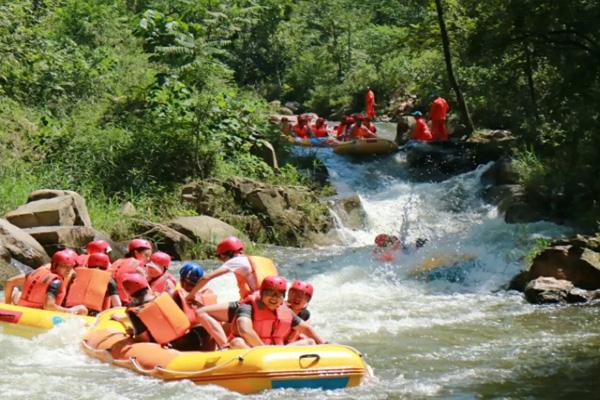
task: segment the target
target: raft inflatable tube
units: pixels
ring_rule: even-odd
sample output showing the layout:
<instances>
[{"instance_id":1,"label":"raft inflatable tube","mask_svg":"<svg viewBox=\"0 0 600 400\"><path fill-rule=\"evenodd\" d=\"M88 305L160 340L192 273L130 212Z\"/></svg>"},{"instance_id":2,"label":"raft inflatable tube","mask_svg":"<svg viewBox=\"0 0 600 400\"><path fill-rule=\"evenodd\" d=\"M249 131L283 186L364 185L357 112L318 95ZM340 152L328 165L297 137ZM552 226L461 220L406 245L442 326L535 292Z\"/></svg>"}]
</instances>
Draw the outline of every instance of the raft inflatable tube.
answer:
<instances>
[{"instance_id":1,"label":"raft inflatable tube","mask_svg":"<svg viewBox=\"0 0 600 400\"><path fill-rule=\"evenodd\" d=\"M0 332L29 338L47 331L59 324L70 318L75 318L83 320L86 324L91 326L97 318L66 313L32 308L14 305L10 304L0 303Z\"/></svg>"},{"instance_id":2,"label":"raft inflatable tube","mask_svg":"<svg viewBox=\"0 0 600 400\"><path fill-rule=\"evenodd\" d=\"M332 147L337 145L340 143L337 139L329 137L317 138L307 138L309 139L296 138L286 135L286 137L290 143L298 146L313 147Z\"/></svg>"},{"instance_id":3,"label":"raft inflatable tube","mask_svg":"<svg viewBox=\"0 0 600 400\"><path fill-rule=\"evenodd\" d=\"M319 388L329 390L358 386L370 373L370 369L358 351L350 347L338 345L296 346L263 346L250 349L206 352L194 351L179 351L163 347L155 343L135 343L125 334L122 326L116 329L109 319L116 310L122 316L124 309L114 309L106 311L100 315L95 326L86 333L81 344L84 351L89 355L105 362L130 369L142 375L154 377L168 381L188 379L197 384L215 384L230 390L246 394L259 392L265 390L284 388Z\"/></svg>"},{"instance_id":4,"label":"raft inflatable tube","mask_svg":"<svg viewBox=\"0 0 600 400\"><path fill-rule=\"evenodd\" d=\"M394 142L386 139L378 138L369 138L367 139L357 139L350 141L341 143L334 146L333 149L335 153L343 155L383 155L392 153L398 150L398 146Z\"/></svg>"}]
</instances>

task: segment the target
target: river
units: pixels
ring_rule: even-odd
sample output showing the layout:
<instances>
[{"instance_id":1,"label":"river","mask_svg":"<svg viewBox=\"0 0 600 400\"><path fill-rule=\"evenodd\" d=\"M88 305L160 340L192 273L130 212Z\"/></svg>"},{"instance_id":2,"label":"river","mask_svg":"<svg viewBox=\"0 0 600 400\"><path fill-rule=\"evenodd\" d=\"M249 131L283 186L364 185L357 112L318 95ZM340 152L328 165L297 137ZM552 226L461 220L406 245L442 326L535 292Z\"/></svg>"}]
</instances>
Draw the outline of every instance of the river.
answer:
<instances>
[{"instance_id":1,"label":"river","mask_svg":"<svg viewBox=\"0 0 600 400\"><path fill-rule=\"evenodd\" d=\"M269 255L276 259L285 277L310 280L316 288L310 307L314 326L329 340L351 345L362 351L376 376L360 387L339 391L271 391L247 397L259 399L303 399L309 396L313 399L516 398L598 398L600 387L600 307L572 307L536 306L526 303L519 293L507 292L502 287L525 265L525 257L538 239L569 235L568 229L549 223L506 225L496 208L481 201L480 175L487 166L440 182L424 182L417 180L406 166L403 152L379 159L356 161L333 154L330 149L303 149L298 151L315 152L327 165L332 181L340 193L356 193L361 197L368 219L368 228L358 232L339 226L345 245L310 249L272 248ZM233 399L244 397L214 386L196 386L188 382L164 383L92 360L79 350L77 342L84 329L75 321L70 321L32 340L0 334L0 391L2 399ZM423 248L403 255L394 263L376 262L371 255L373 237L380 232L395 233L411 244L420 236L429 240ZM236 292L234 278L223 277L211 283L223 300L235 298ZM392 135L392 125L379 124L385 134ZM443 265L440 269L427 269L433 265Z\"/></svg>"}]
</instances>

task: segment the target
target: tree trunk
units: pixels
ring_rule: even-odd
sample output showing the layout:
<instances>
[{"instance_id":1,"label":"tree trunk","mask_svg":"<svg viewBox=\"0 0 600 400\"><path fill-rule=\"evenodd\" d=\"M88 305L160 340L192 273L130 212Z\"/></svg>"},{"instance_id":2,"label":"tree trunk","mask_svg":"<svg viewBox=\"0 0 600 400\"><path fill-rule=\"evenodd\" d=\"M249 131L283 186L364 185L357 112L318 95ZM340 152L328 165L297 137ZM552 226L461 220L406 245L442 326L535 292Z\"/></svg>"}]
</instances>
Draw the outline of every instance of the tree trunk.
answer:
<instances>
[{"instance_id":1,"label":"tree trunk","mask_svg":"<svg viewBox=\"0 0 600 400\"><path fill-rule=\"evenodd\" d=\"M454 74L451 57L449 41L445 24L441 0L435 0L443 47L446 66L449 80L455 92L460 109L467 126L469 136L474 131L474 127L468 108L461 91Z\"/></svg>"}]
</instances>

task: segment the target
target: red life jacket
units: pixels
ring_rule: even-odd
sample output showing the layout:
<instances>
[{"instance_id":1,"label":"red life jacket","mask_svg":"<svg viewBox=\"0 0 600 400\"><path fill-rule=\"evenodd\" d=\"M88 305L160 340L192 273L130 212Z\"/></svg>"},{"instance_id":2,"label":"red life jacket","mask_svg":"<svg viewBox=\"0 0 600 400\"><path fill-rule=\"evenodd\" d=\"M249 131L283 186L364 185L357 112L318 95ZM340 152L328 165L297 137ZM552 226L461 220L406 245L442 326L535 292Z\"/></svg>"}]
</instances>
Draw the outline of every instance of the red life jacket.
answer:
<instances>
[{"instance_id":1,"label":"red life jacket","mask_svg":"<svg viewBox=\"0 0 600 400\"><path fill-rule=\"evenodd\" d=\"M308 131L308 127L307 125L303 125L302 128L299 124L295 124L293 128L293 130L297 137L305 139L308 139L310 136Z\"/></svg>"},{"instance_id":2,"label":"red life jacket","mask_svg":"<svg viewBox=\"0 0 600 400\"><path fill-rule=\"evenodd\" d=\"M312 126L312 130L315 136L319 138L326 137L328 136L328 130L326 124L324 124L319 127L320 126L314 125Z\"/></svg>"},{"instance_id":3,"label":"red life jacket","mask_svg":"<svg viewBox=\"0 0 600 400\"><path fill-rule=\"evenodd\" d=\"M57 279L61 280L61 286L55 301L56 305L61 305L65 297L67 290L67 284L61 276L51 272L50 269L40 267L28 275L27 276L24 284L23 291L17 305L33 308L43 309L46 302L48 289L51 282Z\"/></svg>"},{"instance_id":4,"label":"red life jacket","mask_svg":"<svg viewBox=\"0 0 600 400\"><path fill-rule=\"evenodd\" d=\"M262 283L263 279L268 276L275 276L279 275L276 267L273 261L267 258L258 256L246 256L251 266L253 274L255 278L257 287L252 289L244 277L237 274L235 275L239 290L240 299L244 299L258 289Z\"/></svg>"},{"instance_id":5,"label":"red life jacket","mask_svg":"<svg viewBox=\"0 0 600 400\"><path fill-rule=\"evenodd\" d=\"M173 295L174 300L180 300L176 303L178 303L188 318L188 319L192 325L196 325L196 310L201 307L211 305L217 304L217 297L215 293L209 288L204 288L199 292L197 292L195 296L195 300L199 305L190 305L190 303L186 301L186 297L188 294L185 290L181 289L176 290Z\"/></svg>"},{"instance_id":6,"label":"red life jacket","mask_svg":"<svg viewBox=\"0 0 600 400\"><path fill-rule=\"evenodd\" d=\"M253 309L253 327L260 339L267 345L283 345L285 340L292 331L293 312L284 304L278 307L274 313L263 304L259 304L260 296L255 297L248 297Z\"/></svg>"},{"instance_id":7,"label":"red life jacket","mask_svg":"<svg viewBox=\"0 0 600 400\"><path fill-rule=\"evenodd\" d=\"M102 311L109 308L110 303L110 299L107 295L108 285L112 277L110 272L99 269L82 267L76 269L76 276L68 291L65 302L65 307L71 307L83 304L90 310L95 311Z\"/></svg>"},{"instance_id":8,"label":"red life jacket","mask_svg":"<svg viewBox=\"0 0 600 400\"><path fill-rule=\"evenodd\" d=\"M352 128L351 133L352 137L357 139L366 138L371 138L376 136L373 133L363 126L360 126L356 125Z\"/></svg>"},{"instance_id":9,"label":"red life jacket","mask_svg":"<svg viewBox=\"0 0 600 400\"><path fill-rule=\"evenodd\" d=\"M156 293L162 293L167 291L167 282L171 282L173 287L175 287L177 283L176 279L168 272L165 272L159 277L152 281L150 284L151 289Z\"/></svg>"},{"instance_id":10,"label":"red life jacket","mask_svg":"<svg viewBox=\"0 0 600 400\"><path fill-rule=\"evenodd\" d=\"M368 124L364 123L363 124L364 127L368 129L371 133L375 134L376 132L376 127L373 123L369 122Z\"/></svg>"},{"instance_id":11,"label":"red life jacket","mask_svg":"<svg viewBox=\"0 0 600 400\"><path fill-rule=\"evenodd\" d=\"M429 115L429 120L446 120L447 114L449 110L449 106L446 100L441 97L437 97L432 103Z\"/></svg>"},{"instance_id":12,"label":"red life jacket","mask_svg":"<svg viewBox=\"0 0 600 400\"><path fill-rule=\"evenodd\" d=\"M118 293L123 305L127 305L132 300L125 290L123 286L123 281L126 275L130 273L138 273L138 269L141 265L139 261L131 256L127 258L122 258L115 261L111 266L112 277L114 278L117 285Z\"/></svg>"},{"instance_id":13,"label":"red life jacket","mask_svg":"<svg viewBox=\"0 0 600 400\"><path fill-rule=\"evenodd\" d=\"M162 345L170 342L181 337L188 332L191 325L187 316L167 293L163 293L153 300L135 309L131 310L137 315L147 328L149 332L156 342Z\"/></svg>"},{"instance_id":14,"label":"red life jacket","mask_svg":"<svg viewBox=\"0 0 600 400\"><path fill-rule=\"evenodd\" d=\"M423 118L415 118L416 124L414 129L412 133L412 139L423 141L431 141L433 138L426 122Z\"/></svg>"}]
</instances>

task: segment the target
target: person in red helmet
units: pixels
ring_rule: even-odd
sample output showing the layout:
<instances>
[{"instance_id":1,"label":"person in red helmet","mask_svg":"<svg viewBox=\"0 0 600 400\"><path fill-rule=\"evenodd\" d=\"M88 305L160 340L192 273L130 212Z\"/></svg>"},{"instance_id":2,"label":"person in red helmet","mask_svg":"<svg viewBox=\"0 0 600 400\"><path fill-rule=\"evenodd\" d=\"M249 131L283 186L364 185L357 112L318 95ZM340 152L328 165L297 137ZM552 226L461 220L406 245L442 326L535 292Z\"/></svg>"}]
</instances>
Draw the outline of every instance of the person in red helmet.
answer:
<instances>
[{"instance_id":1,"label":"person in red helmet","mask_svg":"<svg viewBox=\"0 0 600 400\"><path fill-rule=\"evenodd\" d=\"M367 91L365 97L366 114L371 120L375 118L375 95L372 89L368 86L367 87Z\"/></svg>"},{"instance_id":2,"label":"person in red helmet","mask_svg":"<svg viewBox=\"0 0 600 400\"><path fill-rule=\"evenodd\" d=\"M293 126L292 130L296 137L303 139L308 139L310 138L312 133L309 126L307 122L307 118L305 116L299 115L297 119L297 123Z\"/></svg>"},{"instance_id":3,"label":"person in red helmet","mask_svg":"<svg viewBox=\"0 0 600 400\"><path fill-rule=\"evenodd\" d=\"M363 119L363 126L367 129L373 134L376 135L376 127L371 121L371 119L367 116L366 115Z\"/></svg>"},{"instance_id":4,"label":"person in red helmet","mask_svg":"<svg viewBox=\"0 0 600 400\"><path fill-rule=\"evenodd\" d=\"M120 307L121 303L116 283L112 277L110 270L110 258L105 253L92 253L87 260L87 267L82 267L76 268L76 274L73 282L69 287L65 302L65 307L70 307L80 304L84 304L88 309L88 315L92 316L96 315L101 311L114 307Z\"/></svg>"},{"instance_id":5,"label":"person in red helmet","mask_svg":"<svg viewBox=\"0 0 600 400\"><path fill-rule=\"evenodd\" d=\"M288 117L285 116L281 118L280 123L280 129L283 134L287 136L293 136L292 133L292 126L290 122L289 121Z\"/></svg>"},{"instance_id":6,"label":"person in red helmet","mask_svg":"<svg viewBox=\"0 0 600 400\"><path fill-rule=\"evenodd\" d=\"M235 314L235 319L233 324L231 346L233 348L247 348L265 345L284 345L292 334L296 332L305 335L307 339L287 343L291 345L300 345L321 344L325 342L312 327L296 315L284 302L287 285L285 278L278 276L269 276L263 280L260 289L260 293L250 296L241 303Z\"/></svg>"},{"instance_id":7,"label":"person in red helmet","mask_svg":"<svg viewBox=\"0 0 600 400\"><path fill-rule=\"evenodd\" d=\"M167 270L171 262L171 257L166 253L158 251L152 254L149 261L145 266L148 279L151 289L156 293L160 293L167 292L172 295L176 289L177 281Z\"/></svg>"},{"instance_id":8,"label":"person in red helmet","mask_svg":"<svg viewBox=\"0 0 600 400\"><path fill-rule=\"evenodd\" d=\"M73 269L77 264L76 257L76 253L72 251L61 250L52 255L50 268L45 268L41 267L25 275L20 275L10 278L5 285L5 302L11 304L16 298L13 293L16 286L22 286L23 290L16 304L20 306L84 315L88 313L86 306L82 304L77 304L70 307L63 306L69 284L73 274Z\"/></svg>"},{"instance_id":9,"label":"person in red helmet","mask_svg":"<svg viewBox=\"0 0 600 400\"><path fill-rule=\"evenodd\" d=\"M87 266L87 262L90 255L93 254L100 253L105 254L109 254L112 250L109 243L105 240L96 240L89 242L86 246L86 250L87 254L83 254L79 255L77 260L79 266Z\"/></svg>"},{"instance_id":10,"label":"person in red helmet","mask_svg":"<svg viewBox=\"0 0 600 400\"><path fill-rule=\"evenodd\" d=\"M304 281L294 280L288 291L287 306L301 319L306 322L310 319L310 313L307 306L313 295L314 289L312 284ZM301 338L299 332L295 331L286 340L286 342L294 342Z\"/></svg>"},{"instance_id":11,"label":"person in red helmet","mask_svg":"<svg viewBox=\"0 0 600 400\"><path fill-rule=\"evenodd\" d=\"M319 117L320 118L317 118L316 122L311 128L313 133L315 137L319 138L323 138L328 136L329 134L327 126L327 124L323 118Z\"/></svg>"},{"instance_id":12,"label":"person in red helmet","mask_svg":"<svg viewBox=\"0 0 600 400\"><path fill-rule=\"evenodd\" d=\"M389 235L384 233L376 236L374 241L376 246L372 252L373 256L378 260L386 262L390 262L394 261L398 252L403 249L402 243L398 237L393 235Z\"/></svg>"},{"instance_id":13,"label":"person in red helmet","mask_svg":"<svg viewBox=\"0 0 600 400\"><path fill-rule=\"evenodd\" d=\"M124 289L122 285L123 280L126 274L135 273L145 276L146 272L144 266L150 259L152 252L152 245L148 240L137 238L130 241L128 245L128 252L125 257L117 260L112 264L111 269L112 275L116 282L122 304L127 306L131 298Z\"/></svg>"},{"instance_id":14,"label":"person in red helmet","mask_svg":"<svg viewBox=\"0 0 600 400\"><path fill-rule=\"evenodd\" d=\"M411 138L418 141L429 141L433 140L433 138L430 130L420 111L416 111L411 114L415 119L415 127L411 135Z\"/></svg>"},{"instance_id":15,"label":"person in red helmet","mask_svg":"<svg viewBox=\"0 0 600 400\"><path fill-rule=\"evenodd\" d=\"M429 114L429 119L431 122L431 132L433 140L444 141L448 140L448 135L446 125L447 114L450 110L448 103L445 99L435 93L430 96L430 98L432 101L431 108Z\"/></svg>"},{"instance_id":16,"label":"person in red helmet","mask_svg":"<svg viewBox=\"0 0 600 400\"><path fill-rule=\"evenodd\" d=\"M363 121L364 119L362 115L357 115L354 117L355 123L350 129L349 132L349 136L353 139L361 139L374 138L377 136L364 126L363 125Z\"/></svg>"},{"instance_id":17,"label":"person in red helmet","mask_svg":"<svg viewBox=\"0 0 600 400\"><path fill-rule=\"evenodd\" d=\"M204 275L190 292L188 296L188 300L193 300L196 292L204 287L210 280L231 272L235 275L240 293L240 300L259 289L260 284L265 276L274 275L278 274L276 267L272 266L268 267L256 264L253 260L251 256L244 255L244 244L240 239L234 236L230 236L225 238L217 244L215 252L218 259L223 262L222 266Z\"/></svg>"}]
</instances>

